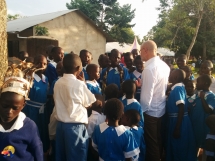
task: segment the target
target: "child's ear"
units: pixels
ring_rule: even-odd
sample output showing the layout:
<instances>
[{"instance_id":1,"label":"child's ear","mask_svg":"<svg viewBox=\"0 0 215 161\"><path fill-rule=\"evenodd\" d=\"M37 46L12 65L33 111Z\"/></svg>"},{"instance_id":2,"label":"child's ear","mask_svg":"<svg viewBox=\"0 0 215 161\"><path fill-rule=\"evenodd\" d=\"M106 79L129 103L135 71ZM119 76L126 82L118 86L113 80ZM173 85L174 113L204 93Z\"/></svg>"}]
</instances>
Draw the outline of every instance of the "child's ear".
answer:
<instances>
[{"instance_id":1,"label":"child's ear","mask_svg":"<svg viewBox=\"0 0 215 161\"><path fill-rule=\"evenodd\" d=\"M81 66L77 66L76 69L76 71L82 71L82 70Z\"/></svg>"},{"instance_id":2,"label":"child's ear","mask_svg":"<svg viewBox=\"0 0 215 161\"><path fill-rule=\"evenodd\" d=\"M22 111L24 107L25 107L26 103L26 102L25 100L21 109Z\"/></svg>"}]
</instances>

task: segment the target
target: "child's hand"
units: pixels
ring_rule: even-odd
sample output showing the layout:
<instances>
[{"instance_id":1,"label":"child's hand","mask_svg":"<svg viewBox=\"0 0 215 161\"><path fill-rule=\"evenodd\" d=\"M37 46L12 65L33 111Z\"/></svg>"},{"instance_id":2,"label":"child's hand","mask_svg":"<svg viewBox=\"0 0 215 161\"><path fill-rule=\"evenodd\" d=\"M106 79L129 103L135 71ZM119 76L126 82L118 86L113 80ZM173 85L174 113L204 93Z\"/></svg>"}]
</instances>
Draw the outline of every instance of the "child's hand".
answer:
<instances>
[{"instance_id":1,"label":"child's hand","mask_svg":"<svg viewBox=\"0 0 215 161\"><path fill-rule=\"evenodd\" d=\"M176 139L180 138L180 129L176 128L175 129L173 133L173 137Z\"/></svg>"},{"instance_id":2,"label":"child's hand","mask_svg":"<svg viewBox=\"0 0 215 161\"><path fill-rule=\"evenodd\" d=\"M138 80L135 81L136 84L138 88L140 88L142 84L141 83L141 79L139 77Z\"/></svg>"},{"instance_id":3,"label":"child's hand","mask_svg":"<svg viewBox=\"0 0 215 161\"><path fill-rule=\"evenodd\" d=\"M203 99L205 98L205 92L203 91L201 91L199 95L200 98Z\"/></svg>"},{"instance_id":4,"label":"child's hand","mask_svg":"<svg viewBox=\"0 0 215 161\"><path fill-rule=\"evenodd\" d=\"M75 76L78 77L76 78L82 81L85 81L84 74L84 72L82 70L79 75Z\"/></svg>"}]
</instances>

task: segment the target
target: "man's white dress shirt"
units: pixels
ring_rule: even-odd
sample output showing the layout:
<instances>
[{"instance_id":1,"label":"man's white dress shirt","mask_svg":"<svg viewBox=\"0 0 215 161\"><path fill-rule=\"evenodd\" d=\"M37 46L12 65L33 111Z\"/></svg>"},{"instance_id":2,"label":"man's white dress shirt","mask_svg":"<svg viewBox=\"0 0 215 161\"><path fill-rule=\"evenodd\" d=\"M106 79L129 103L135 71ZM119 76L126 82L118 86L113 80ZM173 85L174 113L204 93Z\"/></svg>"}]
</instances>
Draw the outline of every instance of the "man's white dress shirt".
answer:
<instances>
[{"instance_id":1,"label":"man's white dress shirt","mask_svg":"<svg viewBox=\"0 0 215 161\"><path fill-rule=\"evenodd\" d=\"M170 70L169 66L164 62L157 56L150 59L145 63L145 67L142 73L141 82L142 83L141 90L140 103L143 110L146 114L155 117L160 117L164 115L165 111L166 99L166 95L165 97L167 87Z\"/></svg>"}]
</instances>

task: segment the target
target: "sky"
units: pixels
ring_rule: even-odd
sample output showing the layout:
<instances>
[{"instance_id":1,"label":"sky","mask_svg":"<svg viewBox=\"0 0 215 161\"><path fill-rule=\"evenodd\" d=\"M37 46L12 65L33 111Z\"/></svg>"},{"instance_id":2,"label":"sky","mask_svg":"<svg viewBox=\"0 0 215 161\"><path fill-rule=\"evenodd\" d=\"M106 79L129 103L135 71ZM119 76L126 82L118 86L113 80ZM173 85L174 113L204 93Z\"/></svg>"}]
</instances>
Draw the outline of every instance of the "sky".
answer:
<instances>
[{"instance_id":1,"label":"sky","mask_svg":"<svg viewBox=\"0 0 215 161\"><path fill-rule=\"evenodd\" d=\"M153 26L157 24L158 16L159 12L155 9L159 6L159 0L144 0L144 2L141 1L143 0L118 0L118 1L121 5L126 4L132 4L132 9L136 9L135 16L135 17L132 22L132 24L135 23L135 27L133 27L133 31L135 32L135 35L137 35L142 39ZM67 5L65 4L70 2L70 0L6 0L8 10L8 14L19 14L23 16L28 16L37 15L41 14L54 12L63 10L67 10L66 6Z\"/></svg>"}]
</instances>

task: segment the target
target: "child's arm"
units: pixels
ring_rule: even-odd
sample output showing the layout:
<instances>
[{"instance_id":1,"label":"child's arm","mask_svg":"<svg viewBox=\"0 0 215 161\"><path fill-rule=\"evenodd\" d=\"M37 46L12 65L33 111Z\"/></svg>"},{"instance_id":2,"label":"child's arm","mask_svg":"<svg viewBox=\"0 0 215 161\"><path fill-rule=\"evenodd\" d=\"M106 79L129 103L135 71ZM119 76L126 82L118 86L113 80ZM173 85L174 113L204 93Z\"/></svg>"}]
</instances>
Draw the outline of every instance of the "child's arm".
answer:
<instances>
[{"instance_id":1,"label":"child's arm","mask_svg":"<svg viewBox=\"0 0 215 161\"><path fill-rule=\"evenodd\" d=\"M43 146L39 136L39 133L37 127L35 123L32 123L31 128L30 130L29 128L29 133L30 131L29 135L32 139L28 146L29 149L34 159L34 161L43 161Z\"/></svg>"},{"instance_id":2,"label":"child's arm","mask_svg":"<svg viewBox=\"0 0 215 161\"><path fill-rule=\"evenodd\" d=\"M178 112L178 116L177 121L173 134L173 136L175 139L180 138L180 129L183 117L184 113L184 104L180 103L182 104L179 104L177 105L179 109Z\"/></svg>"},{"instance_id":3,"label":"child's arm","mask_svg":"<svg viewBox=\"0 0 215 161\"><path fill-rule=\"evenodd\" d=\"M55 106L53 110L53 111L50 117L50 122L48 126L49 130L49 136L50 140L54 140L56 133L57 121L55 117L56 113L56 111Z\"/></svg>"},{"instance_id":4,"label":"child's arm","mask_svg":"<svg viewBox=\"0 0 215 161\"><path fill-rule=\"evenodd\" d=\"M209 106L205 99L205 92L201 91L200 94L201 101L203 106L204 111L207 113L212 113L212 110Z\"/></svg>"}]
</instances>

